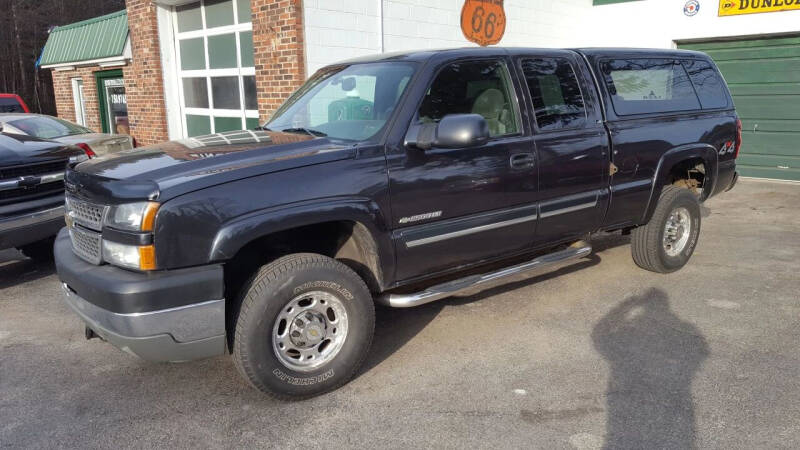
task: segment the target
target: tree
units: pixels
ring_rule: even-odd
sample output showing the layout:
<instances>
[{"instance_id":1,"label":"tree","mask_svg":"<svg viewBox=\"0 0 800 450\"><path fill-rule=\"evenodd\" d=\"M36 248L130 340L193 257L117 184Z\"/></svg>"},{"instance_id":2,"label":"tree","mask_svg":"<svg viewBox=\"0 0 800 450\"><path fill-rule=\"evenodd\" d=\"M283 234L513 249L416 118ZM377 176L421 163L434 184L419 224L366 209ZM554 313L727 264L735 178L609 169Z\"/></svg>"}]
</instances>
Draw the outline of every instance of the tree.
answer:
<instances>
[{"instance_id":1,"label":"tree","mask_svg":"<svg viewBox=\"0 0 800 450\"><path fill-rule=\"evenodd\" d=\"M0 11L5 11L0 16L0 92L19 94L26 102L32 111L54 115L56 111L50 69L36 69L35 65L47 40L50 30L56 26L64 25L125 9L125 0L0 0Z\"/></svg>"}]
</instances>

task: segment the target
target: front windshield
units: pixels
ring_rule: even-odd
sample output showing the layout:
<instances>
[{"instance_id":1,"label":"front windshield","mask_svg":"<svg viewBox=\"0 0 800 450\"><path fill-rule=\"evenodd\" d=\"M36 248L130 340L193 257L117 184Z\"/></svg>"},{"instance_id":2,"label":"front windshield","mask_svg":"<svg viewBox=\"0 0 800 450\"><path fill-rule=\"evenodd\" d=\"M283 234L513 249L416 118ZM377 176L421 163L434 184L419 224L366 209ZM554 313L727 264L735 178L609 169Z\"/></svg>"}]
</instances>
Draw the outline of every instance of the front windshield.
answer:
<instances>
[{"instance_id":1,"label":"front windshield","mask_svg":"<svg viewBox=\"0 0 800 450\"><path fill-rule=\"evenodd\" d=\"M362 141L370 139L380 132L394 111L414 72L414 66L406 63L391 62L363 64L332 68L320 72L311 79L277 111L266 127L271 130L304 133L351 141Z\"/></svg>"},{"instance_id":2,"label":"front windshield","mask_svg":"<svg viewBox=\"0 0 800 450\"><path fill-rule=\"evenodd\" d=\"M71 135L92 133L91 130L64 120L53 117L45 116L32 116L10 121L8 121L9 125L31 136L47 139L57 138Z\"/></svg>"}]
</instances>

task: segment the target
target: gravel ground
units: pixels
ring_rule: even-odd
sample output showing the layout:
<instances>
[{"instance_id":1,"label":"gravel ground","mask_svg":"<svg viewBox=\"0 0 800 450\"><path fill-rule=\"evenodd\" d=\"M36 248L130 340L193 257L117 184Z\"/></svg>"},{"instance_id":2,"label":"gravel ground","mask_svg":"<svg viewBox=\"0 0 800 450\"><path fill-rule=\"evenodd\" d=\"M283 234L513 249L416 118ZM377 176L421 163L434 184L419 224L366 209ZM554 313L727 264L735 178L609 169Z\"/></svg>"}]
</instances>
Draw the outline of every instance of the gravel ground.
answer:
<instances>
[{"instance_id":1,"label":"gravel ground","mask_svg":"<svg viewBox=\"0 0 800 450\"><path fill-rule=\"evenodd\" d=\"M37 265L14 251L0 251L0 447L23 448L275 447L332 448L348 447L535 448L798 448L800 436L800 184L743 180L734 190L707 202L699 245L691 263L678 273L663 276L638 269L630 258L629 238L610 234L596 238L593 256L557 271L471 295L451 298L410 310L378 310L377 336L365 367L354 381L334 393L299 403L280 403L261 396L239 377L229 357L182 364L151 364L130 356L98 340L85 341L82 324L61 300L59 282L51 267Z\"/></svg>"}]
</instances>

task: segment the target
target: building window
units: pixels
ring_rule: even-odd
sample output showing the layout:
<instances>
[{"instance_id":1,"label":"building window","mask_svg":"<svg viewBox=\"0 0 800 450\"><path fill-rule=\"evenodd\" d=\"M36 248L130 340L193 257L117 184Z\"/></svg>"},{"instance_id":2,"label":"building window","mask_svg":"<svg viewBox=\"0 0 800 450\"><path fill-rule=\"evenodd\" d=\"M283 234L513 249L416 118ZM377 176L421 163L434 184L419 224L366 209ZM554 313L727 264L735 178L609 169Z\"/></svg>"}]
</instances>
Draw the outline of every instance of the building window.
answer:
<instances>
[{"instance_id":1,"label":"building window","mask_svg":"<svg viewBox=\"0 0 800 450\"><path fill-rule=\"evenodd\" d=\"M86 115L84 91L83 84L83 80L79 78L74 78L71 80L72 84L73 99L74 101L75 119L76 123L83 126L87 126Z\"/></svg>"},{"instance_id":2,"label":"building window","mask_svg":"<svg viewBox=\"0 0 800 450\"><path fill-rule=\"evenodd\" d=\"M182 117L185 134L190 137L198 135L253 128L258 125L258 119L250 5L250 0L205 0L176 7L173 12L176 48L176 61L179 80Z\"/></svg>"}]
</instances>

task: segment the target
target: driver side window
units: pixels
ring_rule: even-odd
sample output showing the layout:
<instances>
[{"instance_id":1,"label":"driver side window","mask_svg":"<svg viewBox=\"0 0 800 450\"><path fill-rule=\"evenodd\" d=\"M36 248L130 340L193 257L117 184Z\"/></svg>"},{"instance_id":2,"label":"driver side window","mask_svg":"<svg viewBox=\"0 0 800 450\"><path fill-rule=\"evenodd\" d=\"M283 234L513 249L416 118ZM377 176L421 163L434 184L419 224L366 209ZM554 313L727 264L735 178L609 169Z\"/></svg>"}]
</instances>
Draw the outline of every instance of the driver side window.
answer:
<instances>
[{"instance_id":1,"label":"driver side window","mask_svg":"<svg viewBox=\"0 0 800 450\"><path fill-rule=\"evenodd\" d=\"M439 122L444 116L451 114L479 114L487 120L491 137L515 134L519 132L518 118L511 94L513 90L505 64L498 61L466 61L450 64L441 71L431 85L417 114L421 123Z\"/></svg>"}]
</instances>

